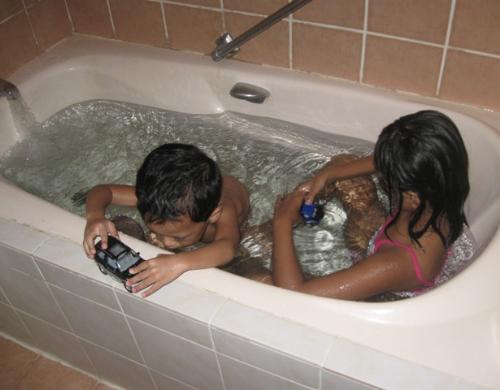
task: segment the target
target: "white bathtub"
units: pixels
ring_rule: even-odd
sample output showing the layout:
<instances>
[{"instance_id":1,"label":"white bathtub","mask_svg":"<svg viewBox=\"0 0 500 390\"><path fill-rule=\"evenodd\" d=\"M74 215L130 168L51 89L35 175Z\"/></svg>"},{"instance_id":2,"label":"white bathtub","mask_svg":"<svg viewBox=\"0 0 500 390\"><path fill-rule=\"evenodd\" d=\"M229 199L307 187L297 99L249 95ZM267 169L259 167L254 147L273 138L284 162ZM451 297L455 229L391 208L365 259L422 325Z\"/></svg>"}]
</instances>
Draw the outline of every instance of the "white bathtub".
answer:
<instances>
[{"instance_id":1,"label":"white bathtub","mask_svg":"<svg viewBox=\"0 0 500 390\"><path fill-rule=\"evenodd\" d=\"M16 84L38 120L43 121L67 105L91 99L113 99L190 113L216 113L228 110L286 120L328 132L334 132L374 141L382 127L401 115L430 107L443 111L457 123L467 144L471 163L471 194L468 203L469 222L483 252L468 269L445 285L416 299L384 303L349 302L304 295L250 281L216 269L190 271L146 300L127 294L119 284L100 274L94 263L86 259L80 246L85 220L22 191L0 177L0 331L19 341L120 386L134 388L280 389L381 388L395 389L500 388L500 152L500 114L423 97L386 92L346 82L226 60L216 64L206 57L98 39L71 37L21 69L9 80ZM272 95L263 105L253 104L229 97L229 91L236 82L246 82L268 89ZM15 129L6 99L0 99L0 154L22 136ZM153 257L159 249L126 237L126 241L147 257Z\"/></svg>"}]
</instances>

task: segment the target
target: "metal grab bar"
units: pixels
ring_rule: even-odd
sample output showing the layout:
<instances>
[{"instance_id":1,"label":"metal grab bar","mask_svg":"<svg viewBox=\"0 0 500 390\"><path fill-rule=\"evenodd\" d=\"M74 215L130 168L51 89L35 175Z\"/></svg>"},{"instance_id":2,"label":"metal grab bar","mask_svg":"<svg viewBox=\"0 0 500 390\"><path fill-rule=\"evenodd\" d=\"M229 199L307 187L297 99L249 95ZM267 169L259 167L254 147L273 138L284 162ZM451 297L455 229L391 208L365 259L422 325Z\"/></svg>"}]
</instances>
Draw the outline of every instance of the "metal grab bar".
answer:
<instances>
[{"instance_id":1,"label":"metal grab bar","mask_svg":"<svg viewBox=\"0 0 500 390\"><path fill-rule=\"evenodd\" d=\"M211 54L212 59L217 62L222 60L227 56L236 54L242 45L255 36L259 34L289 15L313 0L293 0L293 1L284 6L272 14L234 39L233 39L229 33L225 33L216 40L216 47Z\"/></svg>"}]
</instances>

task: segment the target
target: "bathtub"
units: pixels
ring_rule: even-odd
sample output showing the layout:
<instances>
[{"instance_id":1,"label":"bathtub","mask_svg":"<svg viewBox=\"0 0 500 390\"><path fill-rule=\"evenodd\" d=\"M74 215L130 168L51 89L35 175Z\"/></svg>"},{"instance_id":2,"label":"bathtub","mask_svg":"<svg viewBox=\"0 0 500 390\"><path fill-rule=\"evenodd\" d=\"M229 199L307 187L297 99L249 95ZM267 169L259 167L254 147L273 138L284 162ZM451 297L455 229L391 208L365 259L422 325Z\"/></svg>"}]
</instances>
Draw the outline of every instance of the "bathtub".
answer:
<instances>
[{"instance_id":1,"label":"bathtub","mask_svg":"<svg viewBox=\"0 0 500 390\"><path fill-rule=\"evenodd\" d=\"M319 129L374 141L382 127L401 115L428 108L439 109L451 117L461 130L470 155L471 194L467 204L467 216L482 251L475 262L461 274L438 289L413 299L383 303L350 302L311 296L257 283L214 268L189 272L146 299L127 293L120 284L101 274L94 263L86 258L80 245L85 220L15 187L0 177L0 331L9 338L120 387L147 389L329 389L333 388L452 389L500 388L500 173L500 114L440 100L380 90L340 80L226 60L216 64L207 57L112 41L75 36L65 40L16 72L11 78L39 122L74 103L92 99L112 99L190 113L216 113L231 111L280 119ZM25 135L14 124L7 99L0 98L0 154ZM266 88L272 95L261 105L232 98L228 91L239 81ZM149 259L160 250L125 236L123 240Z\"/></svg>"}]
</instances>

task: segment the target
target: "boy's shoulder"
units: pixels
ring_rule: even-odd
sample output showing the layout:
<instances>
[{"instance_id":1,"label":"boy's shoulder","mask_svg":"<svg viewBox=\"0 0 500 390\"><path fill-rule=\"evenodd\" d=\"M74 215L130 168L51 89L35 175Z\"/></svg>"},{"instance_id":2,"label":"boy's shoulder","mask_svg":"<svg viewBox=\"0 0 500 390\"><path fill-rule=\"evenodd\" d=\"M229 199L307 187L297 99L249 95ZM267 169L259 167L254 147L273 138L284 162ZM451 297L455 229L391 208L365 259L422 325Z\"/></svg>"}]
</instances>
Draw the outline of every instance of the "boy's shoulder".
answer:
<instances>
[{"instance_id":1,"label":"boy's shoulder","mask_svg":"<svg viewBox=\"0 0 500 390\"><path fill-rule=\"evenodd\" d=\"M245 185L239 181L236 177L232 176L223 176L222 201L228 205L235 207L236 213L238 215L238 219L245 219L249 212L250 204L250 198L249 193Z\"/></svg>"}]
</instances>

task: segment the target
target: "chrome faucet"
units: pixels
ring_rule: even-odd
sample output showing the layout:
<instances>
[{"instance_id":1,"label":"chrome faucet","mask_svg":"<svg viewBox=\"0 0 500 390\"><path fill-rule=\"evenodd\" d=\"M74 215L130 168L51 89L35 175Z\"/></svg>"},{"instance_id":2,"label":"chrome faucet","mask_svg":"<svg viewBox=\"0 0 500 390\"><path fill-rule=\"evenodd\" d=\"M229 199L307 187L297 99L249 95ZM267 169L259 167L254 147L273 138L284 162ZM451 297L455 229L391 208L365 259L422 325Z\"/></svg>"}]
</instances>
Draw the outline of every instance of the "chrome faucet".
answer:
<instances>
[{"instance_id":1,"label":"chrome faucet","mask_svg":"<svg viewBox=\"0 0 500 390\"><path fill-rule=\"evenodd\" d=\"M313 0L294 0L289 3L240 35L234 39L232 37L229 33L225 33L216 40L216 47L211 54L212 59L217 62L220 61L226 57L235 55L243 44L257 35L261 33L284 18L311 2Z\"/></svg>"},{"instance_id":2,"label":"chrome faucet","mask_svg":"<svg viewBox=\"0 0 500 390\"><path fill-rule=\"evenodd\" d=\"M9 100L14 100L19 98L20 94L18 89L15 85L8 81L0 78L0 97L5 97Z\"/></svg>"}]
</instances>

